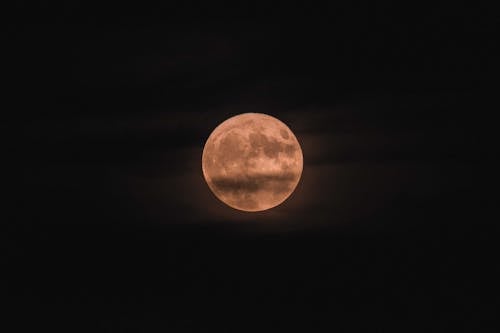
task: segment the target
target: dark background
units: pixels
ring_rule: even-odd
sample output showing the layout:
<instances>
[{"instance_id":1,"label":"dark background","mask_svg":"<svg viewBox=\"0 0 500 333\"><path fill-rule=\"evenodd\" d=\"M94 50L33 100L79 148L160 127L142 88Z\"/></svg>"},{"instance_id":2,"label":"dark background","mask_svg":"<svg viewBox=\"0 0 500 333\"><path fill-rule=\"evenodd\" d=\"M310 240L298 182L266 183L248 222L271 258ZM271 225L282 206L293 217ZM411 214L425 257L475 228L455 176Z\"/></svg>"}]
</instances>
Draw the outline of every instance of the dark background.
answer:
<instances>
[{"instance_id":1,"label":"dark background","mask_svg":"<svg viewBox=\"0 0 500 333\"><path fill-rule=\"evenodd\" d=\"M494 18L491 8L436 4L432 7L415 7L376 2L370 6L345 2L326 7L283 5L166 3L159 5L129 5L121 3L92 6L84 2L54 2L50 4L20 4L12 11L13 23L9 25L8 98L14 99L6 111L13 121L4 130L15 130L7 142L15 170L4 176L15 185L8 190L7 215L0 240L5 247L3 284L9 311L6 315L20 332L31 328L70 332L216 332L297 331L444 332L457 327L476 332L493 332L497 264L495 207L497 196L492 174L496 166L495 125L487 115L495 110L497 60ZM304 172L298 188L286 202L272 210L253 214L236 211L219 202L206 186L201 171L201 151L211 131L229 116L246 112L263 112L281 119L294 131L304 151Z\"/></svg>"}]
</instances>

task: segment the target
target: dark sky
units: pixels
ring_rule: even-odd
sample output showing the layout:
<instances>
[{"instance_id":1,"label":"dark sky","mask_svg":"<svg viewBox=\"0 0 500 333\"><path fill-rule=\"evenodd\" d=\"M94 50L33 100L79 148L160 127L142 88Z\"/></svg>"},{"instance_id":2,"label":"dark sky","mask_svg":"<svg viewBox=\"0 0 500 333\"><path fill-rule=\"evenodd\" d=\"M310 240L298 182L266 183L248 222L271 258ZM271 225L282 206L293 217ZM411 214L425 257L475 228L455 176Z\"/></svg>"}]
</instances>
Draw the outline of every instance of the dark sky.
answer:
<instances>
[{"instance_id":1,"label":"dark sky","mask_svg":"<svg viewBox=\"0 0 500 333\"><path fill-rule=\"evenodd\" d=\"M82 2L46 4L18 6L13 13L17 23L8 26L11 37L10 81L15 134L9 142L15 155L13 201L1 240L7 247L6 299L21 332L29 327L68 332L194 332L319 331L444 332L454 326L477 332L492 332L495 300L492 294L497 261L493 254L497 228L492 214L497 198L491 175L497 164L494 123L488 120L497 91L490 83L498 69L491 9L441 6L415 8L379 3L369 6L341 3L326 8L287 6L157 5L104 5L93 7ZM216 199L204 181L201 169L201 149L213 129L228 117L245 112L263 112L279 118L295 132L304 152L304 171L297 189L285 203L269 211L248 214L229 208Z\"/></svg>"}]
</instances>

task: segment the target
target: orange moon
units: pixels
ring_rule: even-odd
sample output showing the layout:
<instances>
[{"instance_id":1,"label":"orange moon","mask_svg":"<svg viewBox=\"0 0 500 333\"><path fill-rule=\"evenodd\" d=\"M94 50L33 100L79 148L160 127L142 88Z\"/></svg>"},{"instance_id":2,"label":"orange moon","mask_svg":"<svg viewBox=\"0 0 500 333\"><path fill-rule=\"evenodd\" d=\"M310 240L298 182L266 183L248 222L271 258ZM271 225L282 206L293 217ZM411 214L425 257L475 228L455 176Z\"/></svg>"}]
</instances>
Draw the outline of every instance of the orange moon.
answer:
<instances>
[{"instance_id":1,"label":"orange moon","mask_svg":"<svg viewBox=\"0 0 500 333\"><path fill-rule=\"evenodd\" d=\"M228 119L215 128L209 137L204 147L202 158L202 168L204 177L209 187L216 197L229 206L242 211L253 212L270 209L284 202L294 191L300 179L303 168L303 157L301 148L297 139L290 129L281 121L271 116L260 113L244 113Z\"/></svg>"}]
</instances>

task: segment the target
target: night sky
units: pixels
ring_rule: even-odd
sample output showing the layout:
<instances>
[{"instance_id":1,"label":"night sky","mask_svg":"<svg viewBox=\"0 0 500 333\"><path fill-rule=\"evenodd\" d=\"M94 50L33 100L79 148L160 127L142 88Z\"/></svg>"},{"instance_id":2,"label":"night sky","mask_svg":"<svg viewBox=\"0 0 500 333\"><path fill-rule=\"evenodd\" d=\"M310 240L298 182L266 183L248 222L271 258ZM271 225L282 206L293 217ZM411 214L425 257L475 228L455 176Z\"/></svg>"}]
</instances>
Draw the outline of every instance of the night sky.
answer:
<instances>
[{"instance_id":1,"label":"night sky","mask_svg":"<svg viewBox=\"0 0 500 333\"><path fill-rule=\"evenodd\" d=\"M487 115L499 109L492 103L499 90L488 82L497 77L498 58L492 53L498 42L493 36L495 19L491 9L453 6L413 7L380 3L364 6L344 2L326 7L235 5L230 6L163 3L155 6L122 4L91 6L83 2L57 2L47 5L19 5L13 13L16 23L10 25L9 93L14 133L7 142L14 171L4 176L15 184L8 192L7 211L0 236L6 255L2 283L9 317L19 331L110 332L304 332L445 332L458 327L470 332L492 332L498 298L494 294L498 261L495 251L498 227L493 214L499 199L492 175L497 169L496 125ZM270 211L247 213L228 208L211 193L201 172L201 155L205 141L216 126L233 115L256 111L274 116L288 125L300 142L304 156L304 170L299 185L287 201Z\"/></svg>"}]
</instances>

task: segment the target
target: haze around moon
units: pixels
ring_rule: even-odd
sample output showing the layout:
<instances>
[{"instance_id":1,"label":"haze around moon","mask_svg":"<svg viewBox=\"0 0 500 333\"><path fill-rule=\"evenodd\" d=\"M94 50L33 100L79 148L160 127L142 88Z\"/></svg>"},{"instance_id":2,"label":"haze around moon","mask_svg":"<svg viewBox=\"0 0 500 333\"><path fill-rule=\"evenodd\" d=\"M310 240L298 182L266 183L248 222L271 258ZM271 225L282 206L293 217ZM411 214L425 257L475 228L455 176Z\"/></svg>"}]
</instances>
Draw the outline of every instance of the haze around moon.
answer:
<instances>
[{"instance_id":1,"label":"haze around moon","mask_svg":"<svg viewBox=\"0 0 500 333\"><path fill-rule=\"evenodd\" d=\"M301 148L297 139L290 129L281 121L271 116L260 113L244 113L228 119L214 129L205 144L202 157L202 168L204 177L209 187L218 199L233 208L244 211L252 212L270 209L284 202L294 191L300 179L303 168L303 157Z\"/></svg>"}]
</instances>

